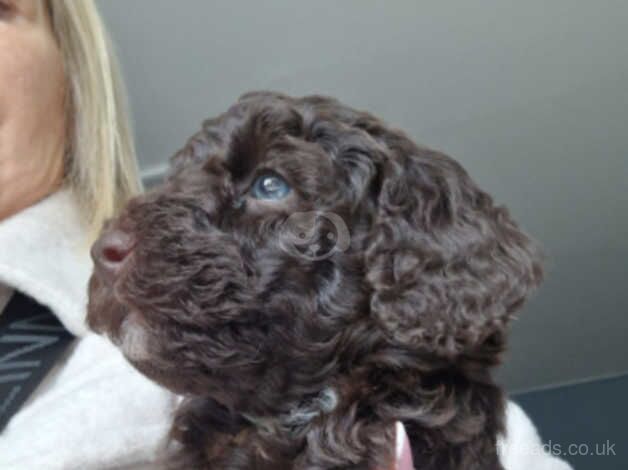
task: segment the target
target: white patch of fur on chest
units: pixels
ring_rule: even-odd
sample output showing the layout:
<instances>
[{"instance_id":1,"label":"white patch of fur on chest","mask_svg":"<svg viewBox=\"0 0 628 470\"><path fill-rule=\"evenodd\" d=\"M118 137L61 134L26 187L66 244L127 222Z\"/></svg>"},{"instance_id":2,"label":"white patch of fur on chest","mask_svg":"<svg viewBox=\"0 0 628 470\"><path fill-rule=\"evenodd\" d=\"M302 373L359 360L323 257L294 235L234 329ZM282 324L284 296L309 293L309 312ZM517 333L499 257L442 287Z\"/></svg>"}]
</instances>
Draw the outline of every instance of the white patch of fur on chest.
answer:
<instances>
[{"instance_id":1,"label":"white patch of fur on chest","mask_svg":"<svg viewBox=\"0 0 628 470\"><path fill-rule=\"evenodd\" d=\"M307 426L312 420L321 415L332 412L338 406L338 396L336 391L332 387L327 387L315 397L309 400L294 405L289 412L275 417L261 417L245 414L244 417L257 427L261 431L266 433L273 434L278 430L292 434L297 434Z\"/></svg>"},{"instance_id":2,"label":"white patch of fur on chest","mask_svg":"<svg viewBox=\"0 0 628 470\"><path fill-rule=\"evenodd\" d=\"M295 426L301 426L306 424L319 415L331 412L336 408L338 401L338 397L336 393L331 387L327 387L314 399L310 401L294 407L289 414L282 417L284 422L288 425Z\"/></svg>"}]
</instances>

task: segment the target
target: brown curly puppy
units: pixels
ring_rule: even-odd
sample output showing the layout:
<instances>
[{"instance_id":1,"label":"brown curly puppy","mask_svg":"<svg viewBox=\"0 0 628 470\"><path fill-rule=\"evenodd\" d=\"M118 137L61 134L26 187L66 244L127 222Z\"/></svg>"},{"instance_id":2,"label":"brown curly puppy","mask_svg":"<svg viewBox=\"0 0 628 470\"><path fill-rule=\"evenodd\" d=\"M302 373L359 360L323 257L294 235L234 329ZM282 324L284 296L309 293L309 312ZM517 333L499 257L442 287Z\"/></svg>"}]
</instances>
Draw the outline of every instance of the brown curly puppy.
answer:
<instances>
[{"instance_id":1,"label":"brown curly puppy","mask_svg":"<svg viewBox=\"0 0 628 470\"><path fill-rule=\"evenodd\" d=\"M198 469L384 469L392 459L395 420L407 427L416 467L421 470L501 470L495 440L503 425L504 398L490 376L504 349L507 323L542 276L539 251L502 208L494 206L491 197L477 187L462 167L446 155L415 145L407 136L366 112L356 111L328 97L293 98L272 92L246 93L227 113L208 121L173 159L173 169L164 185L132 201L120 217L110 223L92 251L97 266L90 283L89 324L93 330L109 334L137 370L185 397L172 427L172 438L180 444L175 466Z\"/></svg>"}]
</instances>

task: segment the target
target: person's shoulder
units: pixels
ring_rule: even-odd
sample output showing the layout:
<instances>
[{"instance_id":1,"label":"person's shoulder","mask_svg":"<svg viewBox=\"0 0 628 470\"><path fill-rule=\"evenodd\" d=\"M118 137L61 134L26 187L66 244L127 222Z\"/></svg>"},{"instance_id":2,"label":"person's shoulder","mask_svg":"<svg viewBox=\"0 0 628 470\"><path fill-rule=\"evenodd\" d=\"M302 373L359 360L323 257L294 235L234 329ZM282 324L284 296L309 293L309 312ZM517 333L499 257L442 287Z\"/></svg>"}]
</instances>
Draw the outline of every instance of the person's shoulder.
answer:
<instances>
[{"instance_id":1,"label":"person's shoulder","mask_svg":"<svg viewBox=\"0 0 628 470\"><path fill-rule=\"evenodd\" d=\"M0 468L11 468L18 463L29 468L102 468L102 464L123 468L135 468L143 462L150 463L166 444L173 413L179 398L151 382L134 369L108 340L93 334L89 334L77 341L55 369L48 382L12 420L0 436Z\"/></svg>"},{"instance_id":2,"label":"person's shoulder","mask_svg":"<svg viewBox=\"0 0 628 470\"><path fill-rule=\"evenodd\" d=\"M0 222L0 246L8 246L11 250L0 250L0 281L50 308L68 330L76 336L81 336L87 333L85 322L85 312L87 285L92 268L89 252L88 234L80 212L78 203L71 188L63 188L35 204Z\"/></svg>"},{"instance_id":3,"label":"person's shoulder","mask_svg":"<svg viewBox=\"0 0 628 470\"><path fill-rule=\"evenodd\" d=\"M538 432L531 420L521 407L512 401L508 401L506 406L505 427L505 433L498 440L498 450L501 462L506 470L573 470L569 464L561 459L547 452L543 445Z\"/></svg>"}]
</instances>

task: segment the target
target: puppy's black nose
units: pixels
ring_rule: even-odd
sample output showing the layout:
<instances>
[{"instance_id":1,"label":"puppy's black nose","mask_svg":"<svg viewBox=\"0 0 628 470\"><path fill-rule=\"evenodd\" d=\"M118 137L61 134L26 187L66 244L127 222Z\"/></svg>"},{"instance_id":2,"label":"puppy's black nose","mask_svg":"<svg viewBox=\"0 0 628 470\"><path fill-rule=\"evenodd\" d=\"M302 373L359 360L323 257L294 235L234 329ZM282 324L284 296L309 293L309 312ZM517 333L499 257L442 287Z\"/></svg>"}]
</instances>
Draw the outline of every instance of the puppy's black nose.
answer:
<instances>
[{"instance_id":1,"label":"puppy's black nose","mask_svg":"<svg viewBox=\"0 0 628 470\"><path fill-rule=\"evenodd\" d=\"M113 282L133 249L135 244L134 238L131 234L119 229L105 231L93 246L91 252L96 268L106 280Z\"/></svg>"}]
</instances>

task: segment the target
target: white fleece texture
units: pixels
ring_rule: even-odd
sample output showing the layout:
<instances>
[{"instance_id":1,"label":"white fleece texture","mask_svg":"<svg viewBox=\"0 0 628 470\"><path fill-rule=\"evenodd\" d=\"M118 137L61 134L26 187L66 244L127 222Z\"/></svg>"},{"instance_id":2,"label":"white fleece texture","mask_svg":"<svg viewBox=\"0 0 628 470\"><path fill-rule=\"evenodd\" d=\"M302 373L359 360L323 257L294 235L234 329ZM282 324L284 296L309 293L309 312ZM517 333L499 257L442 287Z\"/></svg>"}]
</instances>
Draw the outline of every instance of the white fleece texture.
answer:
<instances>
[{"instance_id":1,"label":"white fleece texture","mask_svg":"<svg viewBox=\"0 0 628 470\"><path fill-rule=\"evenodd\" d=\"M35 205L0 223L0 282L21 291L50 307L64 325L78 338L64 357L52 370L0 435L0 470L23 470L157 468L153 461L165 442L176 400L175 396L145 378L129 365L117 349L107 340L88 332L85 322L86 288L92 266L74 198L69 190L62 190Z\"/></svg>"}]
</instances>

